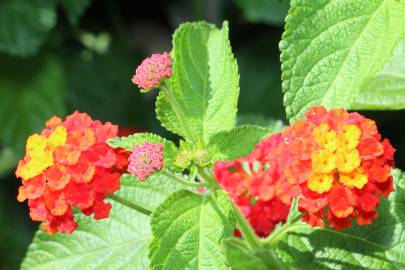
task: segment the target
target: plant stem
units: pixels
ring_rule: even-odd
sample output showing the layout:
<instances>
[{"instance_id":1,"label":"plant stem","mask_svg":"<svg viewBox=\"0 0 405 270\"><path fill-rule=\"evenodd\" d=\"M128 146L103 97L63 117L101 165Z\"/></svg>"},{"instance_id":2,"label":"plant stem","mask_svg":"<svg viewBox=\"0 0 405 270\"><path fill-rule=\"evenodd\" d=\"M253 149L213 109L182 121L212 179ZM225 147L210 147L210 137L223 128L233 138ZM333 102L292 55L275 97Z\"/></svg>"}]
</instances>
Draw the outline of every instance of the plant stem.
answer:
<instances>
[{"instance_id":1,"label":"plant stem","mask_svg":"<svg viewBox=\"0 0 405 270\"><path fill-rule=\"evenodd\" d=\"M248 253L249 251L249 247L245 241L239 238L232 238L228 240L226 244L232 246L236 248L238 248Z\"/></svg>"},{"instance_id":2,"label":"plant stem","mask_svg":"<svg viewBox=\"0 0 405 270\"><path fill-rule=\"evenodd\" d=\"M220 187L212 174L209 170L203 168L199 168L198 171L199 176L212 188L216 190L216 189L220 189Z\"/></svg>"},{"instance_id":3,"label":"plant stem","mask_svg":"<svg viewBox=\"0 0 405 270\"><path fill-rule=\"evenodd\" d=\"M181 108L181 107L176 98L172 93L167 84L164 80L160 85L159 87L163 92L168 101L172 107L172 108L176 115L184 131L187 138L191 140L192 143L195 143L193 134L192 133L188 125L185 117Z\"/></svg>"},{"instance_id":4,"label":"plant stem","mask_svg":"<svg viewBox=\"0 0 405 270\"><path fill-rule=\"evenodd\" d=\"M268 269L277 270L285 270L289 269L288 266L283 263L277 255L274 249L264 249L263 252L259 252L258 254L255 254L265 263L268 268Z\"/></svg>"},{"instance_id":5,"label":"plant stem","mask_svg":"<svg viewBox=\"0 0 405 270\"><path fill-rule=\"evenodd\" d=\"M242 214L235 204L230 200L232 204L233 210L236 220L237 226L248 243L251 249L259 249L261 248L261 244L260 240L256 235L252 228L251 227L248 223L246 219ZM212 173L203 168L199 168L198 172L201 177L215 190L216 189L220 189L220 188L217 182L212 175Z\"/></svg>"},{"instance_id":6,"label":"plant stem","mask_svg":"<svg viewBox=\"0 0 405 270\"><path fill-rule=\"evenodd\" d=\"M251 248L252 249L259 249L261 248L261 244L260 240L256 235L254 231L250 225L248 223L246 219L242 214L238 208L234 203L232 203L233 209L234 214L236 219L236 223L238 228L241 232L243 236L246 240Z\"/></svg>"},{"instance_id":7,"label":"plant stem","mask_svg":"<svg viewBox=\"0 0 405 270\"><path fill-rule=\"evenodd\" d=\"M181 185L186 187L190 187L194 188L206 186L206 184L204 183L191 182L187 181L184 179L167 170L163 170L161 173L177 183Z\"/></svg>"},{"instance_id":8,"label":"plant stem","mask_svg":"<svg viewBox=\"0 0 405 270\"><path fill-rule=\"evenodd\" d=\"M297 223L292 223L288 224L286 223L271 233L267 238L262 241L265 246L268 247L272 247L276 245L286 233L302 228L307 228L307 224Z\"/></svg>"},{"instance_id":9,"label":"plant stem","mask_svg":"<svg viewBox=\"0 0 405 270\"><path fill-rule=\"evenodd\" d=\"M127 200L121 197L114 194L111 194L107 197L115 201L132 209L143 214L148 215L148 216L152 214L153 213L149 210L145 208Z\"/></svg>"}]
</instances>

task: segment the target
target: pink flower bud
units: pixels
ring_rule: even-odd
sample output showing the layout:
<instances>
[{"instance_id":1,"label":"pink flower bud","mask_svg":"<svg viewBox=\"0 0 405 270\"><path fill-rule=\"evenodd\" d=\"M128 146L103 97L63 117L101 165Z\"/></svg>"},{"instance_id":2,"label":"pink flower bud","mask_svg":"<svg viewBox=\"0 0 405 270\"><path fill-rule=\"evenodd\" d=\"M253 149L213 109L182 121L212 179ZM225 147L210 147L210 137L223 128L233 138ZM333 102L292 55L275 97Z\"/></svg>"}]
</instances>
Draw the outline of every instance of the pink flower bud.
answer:
<instances>
[{"instance_id":1,"label":"pink flower bud","mask_svg":"<svg viewBox=\"0 0 405 270\"><path fill-rule=\"evenodd\" d=\"M148 91L158 86L162 80L162 79L170 77L172 73L172 69L170 66L171 62L171 58L168 53L164 52L163 54L154 54L150 57L145 59L137 69L135 74L132 79L133 83L138 85L139 87L145 91Z\"/></svg>"},{"instance_id":2,"label":"pink flower bud","mask_svg":"<svg viewBox=\"0 0 405 270\"><path fill-rule=\"evenodd\" d=\"M137 176L142 181L146 179L150 175L154 173L154 172L163 168L163 144L157 144L145 143L141 145L136 145L132 150L129 160L128 172L132 174Z\"/></svg>"}]
</instances>

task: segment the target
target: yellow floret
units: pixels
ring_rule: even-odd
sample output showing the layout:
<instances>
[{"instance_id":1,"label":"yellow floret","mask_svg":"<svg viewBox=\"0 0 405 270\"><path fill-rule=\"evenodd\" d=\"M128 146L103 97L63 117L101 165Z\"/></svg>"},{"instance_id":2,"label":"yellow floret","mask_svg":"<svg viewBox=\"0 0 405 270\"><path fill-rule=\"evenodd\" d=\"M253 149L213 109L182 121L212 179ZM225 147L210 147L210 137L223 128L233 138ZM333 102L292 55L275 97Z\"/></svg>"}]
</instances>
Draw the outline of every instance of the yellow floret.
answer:
<instances>
[{"instance_id":1,"label":"yellow floret","mask_svg":"<svg viewBox=\"0 0 405 270\"><path fill-rule=\"evenodd\" d=\"M360 166L361 162L360 156L358 150L355 149L351 150L343 148L340 148L336 153L336 167L338 168L339 172L348 173L352 172L354 170Z\"/></svg>"},{"instance_id":2,"label":"yellow floret","mask_svg":"<svg viewBox=\"0 0 405 270\"><path fill-rule=\"evenodd\" d=\"M326 124L321 124L320 126L314 129L313 134L315 138L315 140L321 148L325 149L331 152L333 152L337 149L338 145L337 133L333 130L329 132L329 126Z\"/></svg>"},{"instance_id":3,"label":"yellow floret","mask_svg":"<svg viewBox=\"0 0 405 270\"><path fill-rule=\"evenodd\" d=\"M24 180L30 179L41 174L44 170L53 165L53 157L52 152L55 148L59 146L63 146L66 142L67 138L67 133L65 127L61 126L56 128L48 138L42 135L35 134L29 137L27 141L26 148L26 162L20 164L17 170L16 174Z\"/></svg>"},{"instance_id":4,"label":"yellow floret","mask_svg":"<svg viewBox=\"0 0 405 270\"><path fill-rule=\"evenodd\" d=\"M47 146L47 138L41 135L35 134L30 136L27 140L26 147L26 155L32 158L41 157Z\"/></svg>"},{"instance_id":5,"label":"yellow floret","mask_svg":"<svg viewBox=\"0 0 405 270\"><path fill-rule=\"evenodd\" d=\"M331 174L322 174L314 173L309 177L307 185L309 189L319 194L330 191L332 187L334 178Z\"/></svg>"},{"instance_id":6,"label":"yellow floret","mask_svg":"<svg viewBox=\"0 0 405 270\"><path fill-rule=\"evenodd\" d=\"M48 139L48 144L51 150L54 150L56 147L65 145L67 138L67 132L65 127L63 126L58 126L50 135Z\"/></svg>"},{"instance_id":7,"label":"yellow floret","mask_svg":"<svg viewBox=\"0 0 405 270\"><path fill-rule=\"evenodd\" d=\"M22 165L18 167L16 174L24 180L27 180L34 177L39 175L46 169L53 164L52 152L48 151L44 151L41 156L39 156L29 160L29 161Z\"/></svg>"},{"instance_id":8,"label":"yellow floret","mask_svg":"<svg viewBox=\"0 0 405 270\"><path fill-rule=\"evenodd\" d=\"M321 150L312 154L312 169L317 172L324 173L329 173L333 171L336 167L336 159L334 153L331 152L326 150Z\"/></svg>"},{"instance_id":9,"label":"yellow floret","mask_svg":"<svg viewBox=\"0 0 405 270\"><path fill-rule=\"evenodd\" d=\"M368 181L368 179L364 172L361 168L358 168L358 169L348 174L340 174L339 177L339 181L343 184L350 188L354 188L353 187L360 189L364 187L364 186Z\"/></svg>"},{"instance_id":10,"label":"yellow floret","mask_svg":"<svg viewBox=\"0 0 405 270\"><path fill-rule=\"evenodd\" d=\"M339 147L342 147L350 149L355 149L359 143L359 141L361 134L361 130L355 125L348 125L343 128L343 132L339 134L338 140L339 142Z\"/></svg>"}]
</instances>

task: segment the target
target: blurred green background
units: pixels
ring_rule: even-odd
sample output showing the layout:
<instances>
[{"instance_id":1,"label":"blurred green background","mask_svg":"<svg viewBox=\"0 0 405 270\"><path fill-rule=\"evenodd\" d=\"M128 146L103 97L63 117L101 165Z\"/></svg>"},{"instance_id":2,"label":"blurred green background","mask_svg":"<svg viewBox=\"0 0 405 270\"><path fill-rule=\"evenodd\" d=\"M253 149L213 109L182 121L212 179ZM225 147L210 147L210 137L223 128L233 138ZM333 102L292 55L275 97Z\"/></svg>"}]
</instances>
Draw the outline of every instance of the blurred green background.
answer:
<instances>
[{"instance_id":1,"label":"blurred green background","mask_svg":"<svg viewBox=\"0 0 405 270\"><path fill-rule=\"evenodd\" d=\"M154 113L155 93L142 96L130 80L136 67L143 58L151 54L170 50L172 33L181 22L204 19L219 26L224 19L230 22L231 43L239 65L241 90L238 117L240 123L274 124L274 120L286 121L282 103L278 42L281 38L284 21L289 5L289 0L188 0L162 1L64 0L0 0L0 270L17 269L38 225L29 219L27 206L16 201L18 182L13 173L18 159L22 157L27 136L42 129L45 121L53 115L63 116L77 110L89 113L93 118L116 123L123 127L150 131L170 136L160 128ZM383 135L390 138L394 146L398 148L405 142L405 129L399 122L405 115L403 111L393 112L364 112L377 120ZM399 151L397 158L397 166L405 165L405 155Z\"/></svg>"}]
</instances>

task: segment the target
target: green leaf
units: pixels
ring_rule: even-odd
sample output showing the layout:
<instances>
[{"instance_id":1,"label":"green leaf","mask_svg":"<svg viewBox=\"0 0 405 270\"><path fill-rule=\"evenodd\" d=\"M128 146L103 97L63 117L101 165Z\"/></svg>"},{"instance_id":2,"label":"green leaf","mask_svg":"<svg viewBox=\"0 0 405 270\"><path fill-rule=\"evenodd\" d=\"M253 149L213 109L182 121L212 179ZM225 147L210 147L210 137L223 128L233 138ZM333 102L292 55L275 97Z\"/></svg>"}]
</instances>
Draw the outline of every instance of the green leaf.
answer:
<instances>
[{"instance_id":1,"label":"green leaf","mask_svg":"<svg viewBox=\"0 0 405 270\"><path fill-rule=\"evenodd\" d=\"M249 21L257 23L266 23L276 25L282 25L288 12L290 5L290 0L236 0L236 4L242 9L244 14Z\"/></svg>"},{"instance_id":2,"label":"green leaf","mask_svg":"<svg viewBox=\"0 0 405 270\"><path fill-rule=\"evenodd\" d=\"M56 0L33 0L29 1L21 0L2 0L0 3L0 51L6 52L13 55L24 56L31 55L35 53L43 42L49 32L56 24Z\"/></svg>"},{"instance_id":3,"label":"green leaf","mask_svg":"<svg viewBox=\"0 0 405 270\"><path fill-rule=\"evenodd\" d=\"M290 233L278 246L277 254L294 269L307 270L341 269L360 270L378 270L382 269L386 270L405 269L405 256L403 256L405 249L405 243L403 239L405 238L405 177L398 169L393 172L395 184L395 192L391 194L388 200L384 199L382 200L378 209L379 216L371 225L367 226L355 227L347 230L341 231L330 229L303 229L295 233Z\"/></svg>"},{"instance_id":4,"label":"green leaf","mask_svg":"<svg viewBox=\"0 0 405 270\"><path fill-rule=\"evenodd\" d=\"M0 136L1 143L6 146L11 147L19 157L23 152L26 138L33 133L40 132L44 127L44 122L54 115L62 116L65 112L65 79L62 67L58 60L49 56L41 58L33 58L25 60L2 56L0 60L2 64L0 68L0 125L2 129Z\"/></svg>"},{"instance_id":5,"label":"green leaf","mask_svg":"<svg viewBox=\"0 0 405 270\"><path fill-rule=\"evenodd\" d=\"M224 192L220 191L210 196L201 196L185 190L176 192L172 195L154 211L151 224L153 233L155 238L152 243L150 252L151 264L151 269L155 270L162 269L178 270L183 269L214 269L218 270L223 269L229 269L226 262L221 245L222 240L232 236L234 228L232 213L232 208L227 196Z\"/></svg>"},{"instance_id":6,"label":"green leaf","mask_svg":"<svg viewBox=\"0 0 405 270\"><path fill-rule=\"evenodd\" d=\"M62 5L67 15L67 17L71 25L77 25L78 21L85 11L90 5L91 4L91 0L62 0Z\"/></svg>"},{"instance_id":7,"label":"green leaf","mask_svg":"<svg viewBox=\"0 0 405 270\"><path fill-rule=\"evenodd\" d=\"M349 108L354 109L371 109L375 110L400 109L405 109L405 39L403 39L395 50L392 59L386 64L381 72L373 79L365 83Z\"/></svg>"},{"instance_id":8,"label":"green leaf","mask_svg":"<svg viewBox=\"0 0 405 270\"><path fill-rule=\"evenodd\" d=\"M153 236L149 226L150 218L114 201L109 201L113 205L109 219L95 220L91 217L87 217L82 214L76 216L79 225L72 235L58 234L51 236L41 231L37 232L24 260L21 267L22 270L59 269L69 270L80 269L107 269L111 270L120 269L135 269L144 270L149 269L148 248ZM117 194L125 199L152 210L159 204L173 191L178 188L163 176L152 176L145 182L138 181L129 175L124 175L121 180L122 187Z\"/></svg>"},{"instance_id":9,"label":"green leaf","mask_svg":"<svg viewBox=\"0 0 405 270\"><path fill-rule=\"evenodd\" d=\"M139 133L124 137L119 137L109 140L108 143L111 146L115 148L119 148L118 147L126 149L127 151L131 151L135 145L143 144L145 143L162 144L163 148L164 162L165 166L170 166L174 161L176 157L178 150L174 143L159 136L155 134L149 133Z\"/></svg>"},{"instance_id":10,"label":"green leaf","mask_svg":"<svg viewBox=\"0 0 405 270\"><path fill-rule=\"evenodd\" d=\"M238 73L237 63L232 53L228 37L228 23L224 23L222 29L218 29L213 25L203 22L182 24L175 33L173 39L173 73L168 82L171 90L185 116L185 122L190 128L193 136L192 141L203 140L206 144L211 136L221 130L228 130L234 127L237 108L237 99L239 94ZM160 93L157 103L157 117L167 129L181 136L186 136L181 124L169 105L164 93Z\"/></svg>"},{"instance_id":11,"label":"green leaf","mask_svg":"<svg viewBox=\"0 0 405 270\"><path fill-rule=\"evenodd\" d=\"M351 1L343 0L332 1L328 0L293 0L289 14L286 21L285 31L280 46L281 51L283 90L285 94L285 101L287 117L293 122L299 119L310 106L322 104L327 107L349 107L360 88L368 79L375 76L392 55L393 51L405 33L405 1L401 0L355 0Z\"/></svg>"},{"instance_id":12,"label":"green leaf","mask_svg":"<svg viewBox=\"0 0 405 270\"><path fill-rule=\"evenodd\" d=\"M260 140L270 134L271 130L267 128L262 127L253 125L243 125L245 126L240 126L228 131L223 131L216 134L210 139L208 146L209 151L213 154L215 160L230 160L242 157L250 153L255 146L260 142Z\"/></svg>"}]
</instances>

